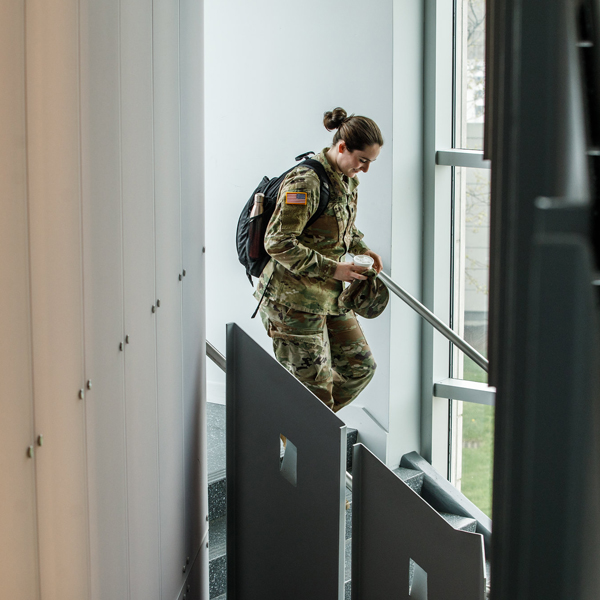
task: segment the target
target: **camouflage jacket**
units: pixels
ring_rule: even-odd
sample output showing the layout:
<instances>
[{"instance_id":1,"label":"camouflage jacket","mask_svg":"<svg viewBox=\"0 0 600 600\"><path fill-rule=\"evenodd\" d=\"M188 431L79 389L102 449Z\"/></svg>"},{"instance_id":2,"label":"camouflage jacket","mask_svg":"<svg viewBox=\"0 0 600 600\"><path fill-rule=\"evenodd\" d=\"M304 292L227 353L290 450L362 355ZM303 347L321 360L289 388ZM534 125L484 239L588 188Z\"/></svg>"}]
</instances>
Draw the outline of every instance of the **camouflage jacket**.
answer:
<instances>
[{"instance_id":1,"label":"camouflage jacket","mask_svg":"<svg viewBox=\"0 0 600 600\"><path fill-rule=\"evenodd\" d=\"M305 229L307 222L318 208L320 184L318 175L311 168L299 166L288 174L281 186L276 207L267 228L265 236L265 248L272 258L263 271L254 295L257 300L264 297L300 311L317 314L339 314L338 298L343 289L342 282L333 279L337 264L347 252L361 254L369 249L362 240L363 234L355 227L358 179L344 176L335 172L328 161L325 149L314 157L323 164L331 182L329 202L325 211L311 226Z\"/></svg>"}]
</instances>

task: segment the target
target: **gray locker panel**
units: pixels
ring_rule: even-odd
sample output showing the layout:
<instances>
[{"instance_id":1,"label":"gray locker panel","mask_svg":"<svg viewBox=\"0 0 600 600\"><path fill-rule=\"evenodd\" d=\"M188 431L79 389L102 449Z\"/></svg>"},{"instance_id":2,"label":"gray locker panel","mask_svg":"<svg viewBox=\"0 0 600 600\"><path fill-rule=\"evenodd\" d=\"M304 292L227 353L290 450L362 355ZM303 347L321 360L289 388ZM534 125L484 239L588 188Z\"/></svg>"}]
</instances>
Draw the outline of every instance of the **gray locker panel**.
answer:
<instances>
[{"instance_id":1,"label":"gray locker panel","mask_svg":"<svg viewBox=\"0 0 600 600\"><path fill-rule=\"evenodd\" d=\"M163 599L176 597L188 569L185 542L185 501L186 493L184 463L184 436L182 364L182 299L179 275L182 271L181 246L179 104L179 4L163 0L153 2L154 116L156 247L156 295L161 307L157 308L158 394L159 418L162 591Z\"/></svg>"},{"instance_id":2,"label":"gray locker panel","mask_svg":"<svg viewBox=\"0 0 600 600\"><path fill-rule=\"evenodd\" d=\"M40 579L43 597L49 600L65 600L87 598L89 594L89 553L85 416L85 402L78 396L84 384L80 167L79 106L79 37L78 4L75 0L56 0L50 3L28 3L26 9L28 171L34 395L36 437L43 436L43 445L36 448L36 461Z\"/></svg>"},{"instance_id":3,"label":"gray locker panel","mask_svg":"<svg viewBox=\"0 0 600 600\"><path fill-rule=\"evenodd\" d=\"M128 0L121 3L121 136L123 209L125 376L129 542L130 599L135 600L158 600L160 596L160 563L158 445L155 316L150 309L155 302L154 168L153 141L152 54L152 6L145 0Z\"/></svg>"},{"instance_id":4,"label":"gray locker panel","mask_svg":"<svg viewBox=\"0 0 600 600\"><path fill-rule=\"evenodd\" d=\"M208 553L208 551L204 545L204 550L201 548L191 559L188 573L181 590L176 600L201 600L208 599L208 596L203 596L203 583L208 577L208 561L203 560Z\"/></svg>"},{"instance_id":5,"label":"gray locker panel","mask_svg":"<svg viewBox=\"0 0 600 600\"><path fill-rule=\"evenodd\" d=\"M86 394L87 416L90 531L91 542L92 598L98 600L127 598L129 591L126 449L125 444L124 356L118 345L123 344L122 233L121 174L120 170L119 23L119 0L81 0L80 5L81 60L82 183L83 201L84 289L86 376L94 385Z\"/></svg>"},{"instance_id":6,"label":"gray locker panel","mask_svg":"<svg viewBox=\"0 0 600 600\"><path fill-rule=\"evenodd\" d=\"M345 478L346 450L346 427L338 417L235 324L227 324L227 593L229 600L253 600L257 598L285 598L289 600L328 600L344 598ZM286 454L280 465L280 434L287 438Z\"/></svg>"},{"instance_id":7,"label":"gray locker panel","mask_svg":"<svg viewBox=\"0 0 600 600\"><path fill-rule=\"evenodd\" d=\"M0 408L0 470L2 481L0 488L0 597L17 600L33 600L39 598L35 501L34 461L27 456L27 448L34 443L30 306L25 137L25 81L24 0L0 3L0 79L2 86L0 97L0 181L0 277L3 289L0 299Z\"/></svg>"},{"instance_id":8,"label":"gray locker panel","mask_svg":"<svg viewBox=\"0 0 600 600\"><path fill-rule=\"evenodd\" d=\"M204 209L203 68L203 37L199 32L203 32L203 2L196 0L181 0L180 5L181 122L182 257L186 275L183 279L183 340L184 406L186 474L186 547L193 555L208 531L208 524L205 519L208 510L207 491L205 393L205 309L204 286L205 279L204 262Z\"/></svg>"}]
</instances>

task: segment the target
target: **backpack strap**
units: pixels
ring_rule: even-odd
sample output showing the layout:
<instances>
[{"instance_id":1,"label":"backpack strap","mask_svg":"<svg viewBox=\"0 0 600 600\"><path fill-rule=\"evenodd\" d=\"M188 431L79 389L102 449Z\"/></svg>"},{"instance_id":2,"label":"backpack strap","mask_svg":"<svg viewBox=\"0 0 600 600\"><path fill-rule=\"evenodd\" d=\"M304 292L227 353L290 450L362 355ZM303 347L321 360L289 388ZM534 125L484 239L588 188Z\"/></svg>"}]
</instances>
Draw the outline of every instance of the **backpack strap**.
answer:
<instances>
[{"instance_id":1,"label":"backpack strap","mask_svg":"<svg viewBox=\"0 0 600 600\"><path fill-rule=\"evenodd\" d=\"M272 272L266 284L260 299L256 308L254 312L251 317L253 319L255 318L258 312L266 293L268 287L270 283L273 276L273 272Z\"/></svg>"},{"instance_id":2,"label":"backpack strap","mask_svg":"<svg viewBox=\"0 0 600 600\"><path fill-rule=\"evenodd\" d=\"M313 151L309 151L295 157L295 159L297 162L302 160L305 159L306 159L315 154Z\"/></svg>"},{"instance_id":3,"label":"backpack strap","mask_svg":"<svg viewBox=\"0 0 600 600\"><path fill-rule=\"evenodd\" d=\"M320 188L319 205L316 211L306 224L305 229L314 223L324 212L328 205L330 192L330 180L321 162L307 157L301 164L310 168L316 172L320 181ZM251 318L254 318L258 312L265 295L267 289L273 276L272 272ZM281 181L288 172L294 169L291 169L281 176ZM252 279L247 270L247 274L252 285ZM298 159L305 155L301 155Z\"/></svg>"},{"instance_id":4,"label":"backpack strap","mask_svg":"<svg viewBox=\"0 0 600 600\"><path fill-rule=\"evenodd\" d=\"M305 227L306 228L313 224L324 212L328 205L330 192L330 181L323 165L318 160L307 158L300 164L311 168L318 175L320 182L320 190L319 205L314 215L310 218Z\"/></svg>"}]
</instances>

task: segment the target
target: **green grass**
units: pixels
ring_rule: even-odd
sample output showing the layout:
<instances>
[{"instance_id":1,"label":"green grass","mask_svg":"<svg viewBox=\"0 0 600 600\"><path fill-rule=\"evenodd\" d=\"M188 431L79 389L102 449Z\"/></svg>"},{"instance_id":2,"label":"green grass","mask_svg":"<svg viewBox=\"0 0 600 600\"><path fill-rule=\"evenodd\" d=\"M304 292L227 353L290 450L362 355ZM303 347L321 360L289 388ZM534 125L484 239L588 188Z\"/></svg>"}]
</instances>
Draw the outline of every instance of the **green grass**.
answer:
<instances>
[{"instance_id":1,"label":"green grass","mask_svg":"<svg viewBox=\"0 0 600 600\"><path fill-rule=\"evenodd\" d=\"M487 383L487 373L480 367L469 358L465 355L464 362L464 372L463 379L476 382Z\"/></svg>"},{"instance_id":2,"label":"green grass","mask_svg":"<svg viewBox=\"0 0 600 600\"><path fill-rule=\"evenodd\" d=\"M463 407L463 449L462 480L461 491L487 515L491 517L492 511L493 445L494 441L494 407L464 402ZM465 358L464 378L473 381L487 382L487 374L469 359Z\"/></svg>"}]
</instances>

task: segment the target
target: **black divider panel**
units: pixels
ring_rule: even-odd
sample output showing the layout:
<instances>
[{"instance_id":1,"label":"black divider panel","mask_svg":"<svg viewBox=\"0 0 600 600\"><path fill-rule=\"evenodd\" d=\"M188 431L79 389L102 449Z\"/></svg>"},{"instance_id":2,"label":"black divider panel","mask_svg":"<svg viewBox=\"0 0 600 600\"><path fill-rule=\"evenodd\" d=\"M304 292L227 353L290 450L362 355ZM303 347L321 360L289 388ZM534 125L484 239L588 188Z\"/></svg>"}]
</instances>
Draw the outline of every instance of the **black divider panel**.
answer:
<instances>
[{"instance_id":1,"label":"black divider panel","mask_svg":"<svg viewBox=\"0 0 600 600\"><path fill-rule=\"evenodd\" d=\"M483 600L485 593L485 564L483 539L480 534L456 530L449 524L422 498L360 443L354 446L353 475L352 600L422 600ZM409 596L409 559L414 560L426 574L426 597L421 581L417 581L412 596Z\"/></svg>"},{"instance_id":2,"label":"black divider panel","mask_svg":"<svg viewBox=\"0 0 600 600\"><path fill-rule=\"evenodd\" d=\"M227 512L228 600L250 600L277 598L289 600L342 600L344 591L345 481L346 447L346 427L340 419L235 324L227 324ZM295 448L293 470L295 478L283 476L280 461L280 433L289 439Z\"/></svg>"}]
</instances>

